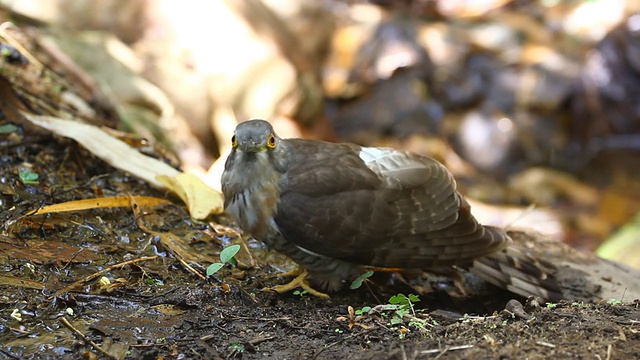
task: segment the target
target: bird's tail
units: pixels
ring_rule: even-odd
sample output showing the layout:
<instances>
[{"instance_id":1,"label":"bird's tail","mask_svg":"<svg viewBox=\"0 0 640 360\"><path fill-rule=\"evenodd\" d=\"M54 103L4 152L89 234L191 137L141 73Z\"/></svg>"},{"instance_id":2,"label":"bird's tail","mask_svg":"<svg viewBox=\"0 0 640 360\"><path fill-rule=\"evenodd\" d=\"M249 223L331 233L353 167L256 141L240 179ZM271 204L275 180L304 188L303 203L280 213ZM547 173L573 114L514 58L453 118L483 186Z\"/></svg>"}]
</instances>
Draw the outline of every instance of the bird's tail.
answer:
<instances>
[{"instance_id":1,"label":"bird's tail","mask_svg":"<svg viewBox=\"0 0 640 360\"><path fill-rule=\"evenodd\" d=\"M557 301L564 298L563 291L555 276L557 269L553 264L535 255L527 249L527 244L516 241L498 252L476 259L471 267L470 271L484 280L497 286L526 297L531 296L536 296L549 301ZM502 229L487 227L487 231L505 232Z\"/></svg>"}]
</instances>

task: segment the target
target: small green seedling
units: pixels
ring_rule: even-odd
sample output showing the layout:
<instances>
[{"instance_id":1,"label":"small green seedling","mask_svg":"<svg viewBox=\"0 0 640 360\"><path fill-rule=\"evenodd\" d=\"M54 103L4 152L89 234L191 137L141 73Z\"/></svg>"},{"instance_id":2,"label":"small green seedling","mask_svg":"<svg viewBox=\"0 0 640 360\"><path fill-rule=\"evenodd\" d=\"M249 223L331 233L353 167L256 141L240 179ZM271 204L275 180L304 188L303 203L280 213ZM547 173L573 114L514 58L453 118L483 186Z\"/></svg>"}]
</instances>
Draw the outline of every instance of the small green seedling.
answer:
<instances>
[{"instance_id":1,"label":"small green seedling","mask_svg":"<svg viewBox=\"0 0 640 360\"><path fill-rule=\"evenodd\" d=\"M240 249L240 245L236 245L229 246L222 250L220 254L220 258L221 262L217 263L213 263L207 268L206 273L208 277L214 274L224 267L227 262L235 266L237 263L234 257L238 253Z\"/></svg>"},{"instance_id":2,"label":"small green seedling","mask_svg":"<svg viewBox=\"0 0 640 360\"><path fill-rule=\"evenodd\" d=\"M396 309L395 308L395 313L390 322L391 325L402 323L405 315L411 313L412 316L415 317L414 304L415 303L420 301L418 296L413 294L409 294L408 297L401 293L393 296L389 299L389 304L394 305Z\"/></svg>"},{"instance_id":3,"label":"small green seedling","mask_svg":"<svg viewBox=\"0 0 640 360\"><path fill-rule=\"evenodd\" d=\"M239 353L243 353L245 350L245 346L242 344L238 343L234 343L230 345L229 348L230 349L234 351Z\"/></svg>"},{"instance_id":4,"label":"small green seedling","mask_svg":"<svg viewBox=\"0 0 640 360\"><path fill-rule=\"evenodd\" d=\"M308 290L295 290L293 293L294 295L301 296L301 297L308 293Z\"/></svg>"},{"instance_id":5,"label":"small green seedling","mask_svg":"<svg viewBox=\"0 0 640 360\"><path fill-rule=\"evenodd\" d=\"M418 329L422 333L428 333L428 327L437 326L437 322L430 323L426 320L416 316L416 312L414 308L414 304L420 301L418 295L410 294L407 296L401 293L393 296L389 299L389 310L394 310L394 314L389 321L392 329L396 329L396 325L400 325L399 332L400 330L399 338L403 339L410 330L402 326L404 322L405 317L409 318L409 325Z\"/></svg>"},{"instance_id":6,"label":"small green seedling","mask_svg":"<svg viewBox=\"0 0 640 360\"><path fill-rule=\"evenodd\" d=\"M19 176L24 185L29 184L33 185L34 184L38 184L38 181L39 175L36 173L28 171L24 171L19 173Z\"/></svg>"},{"instance_id":7,"label":"small green seedling","mask_svg":"<svg viewBox=\"0 0 640 360\"><path fill-rule=\"evenodd\" d=\"M354 290L357 289L362 286L363 281L374 274L374 272L372 271L368 271L362 274L351 283L350 288L350 289Z\"/></svg>"},{"instance_id":8,"label":"small green seedling","mask_svg":"<svg viewBox=\"0 0 640 360\"><path fill-rule=\"evenodd\" d=\"M419 297L413 294L405 295L400 293L390 298L388 304L379 305L374 308L365 306L360 309L355 310L349 305L349 318L345 317L338 318L338 320L348 320L350 330L354 325L358 325L366 329L367 327L359 322L367 314L379 314L389 320L390 329L399 331L399 339L405 338L410 331L405 325L406 318L408 321L408 325L416 328L422 333L427 333L429 327L438 326L437 322L433 321L431 323L426 320L416 316L416 311L414 307L415 303L420 301Z\"/></svg>"},{"instance_id":9,"label":"small green seedling","mask_svg":"<svg viewBox=\"0 0 640 360\"><path fill-rule=\"evenodd\" d=\"M164 284L162 281L162 280L150 278L147 278L146 281L147 284L153 286L153 285L158 286L164 286Z\"/></svg>"},{"instance_id":10,"label":"small green seedling","mask_svg":"<svg viewBox=\"0 0 640 360\"><path fill-rule=\"evenodd\" d=\"M364 306L363 308L356 310L355 311L355 315L357 315L359 316L364 314L370 311L371 309L371 307L369 306Z\"/></svg>"},{"instance_id":11,"label":"small green seedling","mask_svg":"<svg viewBox=\"0 0 640 360\"><path fill-rule=\"evenodd\" d=\"M611 298L606 302L610 305L614 306L621 305L622 303L622 301L614 298Z\"/></svg>"}]
</instances>

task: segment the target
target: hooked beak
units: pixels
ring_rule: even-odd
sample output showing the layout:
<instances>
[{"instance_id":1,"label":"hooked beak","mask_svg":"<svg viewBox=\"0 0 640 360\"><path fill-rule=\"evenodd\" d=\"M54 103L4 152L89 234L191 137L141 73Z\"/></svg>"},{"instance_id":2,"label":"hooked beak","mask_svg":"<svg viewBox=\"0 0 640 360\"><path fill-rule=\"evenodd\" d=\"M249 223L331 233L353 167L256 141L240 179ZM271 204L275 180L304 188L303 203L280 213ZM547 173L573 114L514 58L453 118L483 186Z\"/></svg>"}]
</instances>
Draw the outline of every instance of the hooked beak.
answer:
<instances>
[{"instance_id":1,"label":"hooked beak","mask_svg":"<svg viewBox=\"0 0 640 360\"><path fill-rule=\"evenodd\" d=\"M244 152L250 153L254 153L261 152L266 150L266 147L258 143L254 140L250 138L238 144L238 149Z\"/></svg>"}]
</instances>

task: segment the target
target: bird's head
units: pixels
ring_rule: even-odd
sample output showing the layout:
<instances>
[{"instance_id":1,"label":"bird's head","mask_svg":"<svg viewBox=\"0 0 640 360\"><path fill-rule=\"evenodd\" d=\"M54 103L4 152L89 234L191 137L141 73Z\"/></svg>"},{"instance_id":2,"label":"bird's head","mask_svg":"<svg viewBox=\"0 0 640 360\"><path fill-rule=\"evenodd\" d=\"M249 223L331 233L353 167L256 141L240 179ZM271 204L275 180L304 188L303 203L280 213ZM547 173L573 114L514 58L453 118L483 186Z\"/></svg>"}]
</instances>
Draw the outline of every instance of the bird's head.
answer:
<instances>
[{"instance_id":1,"label":"bird's head","mask_svg":"<svg viewBox=\"0 0 640 360\"><path fill-rule=\"evenodd\" d=\"M234 134L231 140L233 150L238 150L247 153L256 153L274 151L279 145L281 140L275 133L273 128L269 122L262 120L250 120L240 123L236 128Z\"/></svg>"}]
</instances>

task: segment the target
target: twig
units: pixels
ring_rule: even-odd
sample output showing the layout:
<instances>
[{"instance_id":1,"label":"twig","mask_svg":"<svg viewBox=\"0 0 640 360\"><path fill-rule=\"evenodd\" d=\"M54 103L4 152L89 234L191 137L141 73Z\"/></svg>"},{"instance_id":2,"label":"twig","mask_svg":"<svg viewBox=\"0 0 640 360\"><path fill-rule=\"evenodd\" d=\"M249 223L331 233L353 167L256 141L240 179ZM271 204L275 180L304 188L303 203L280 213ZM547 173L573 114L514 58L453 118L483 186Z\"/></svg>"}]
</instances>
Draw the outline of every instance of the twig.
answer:
<instances>
[{"instance_id":1,"label":"twig","mask_svg":"<svg viewBox=\"0 0 640 360\"><path fill-rule=\"evenodd\" d=\"M483 316L476 316L470 315L466 315L462 317L457 320L462 322L469 321L475 321L475 320L479 321L483 321L493 319L498 317L497 315Z\"/></svg>"},{"instance_id":2,"label":"twig","mask_svg":"<svg viewBox=\"0 0 640 360\"><path fill-rule=\"evenodd\" d=\"M151 214L142 212L142 207L137 203L133 197L131 197L131 207L136 219L136 223L141 230L148 233L154 237L158 237L160 246L178 260L186 270L192 273L205 282L207 278L185 261L184 257L177 247L174 247L168 238L178 238L170 233L164 233L155 231L151 229L145 224L144 219L145 216L149 216Z\"/></svg>"},{"instance_id":3,"label":"twig","mask_svg":"<svg viewBox=\"0 0 640 360\"><path fill-rule=\"evenodd\" d=\"M130 347L137 348L156 347L156 346L160 347L163 346L167 346L167 344L165 343L151 343L149 344L131 344Z\"/></svg>"},{"instance_id":4,"label":"twig","mask_svg":"<svg viewBox=\"0 0 640 360\"><path fill-rule=\"evenodd\" d=\"M251 296L251 294L247 292L247 291L244 287L240 286L241 291L250 299L256 304L257 304L261 303L257 300L255 296Z\"/></svg>"},{"instance_id":5,"label":"twig","mask_svg":"<svg viewBox=\"0 0 640 360\"><path fill-rule=\"evenodd\" d=\"M107 301L114 305L121 304L127 306L136 306L137 304L136 302L132 301L112 295L102 295L86 293L77 293L74 297L75 300L80 303L83 302L88 302Z\"/></svg>"},{"instance_id":6,"label":"twig","mask_svg":"<svg viewBox=\"0 0 640 360\"><path fill-rule=\"evenodd\" d=\"M462 345L450 347L447 347L443 349L434 349L418 351L420 352L417 354L432 354L439 353L443 354L447 352L448 351L462 350L472 348L475 346L471 344L467 345Z\"/></svg>"},{"instance_id":7,"label":"twig","mask_svg":"<svg viewBox=\"0 0 640 360\"><path fill-rule=\"evenodd\" d=\"M292 319L289 317L266 318L257 318L232 315L227 316L233 319L251 320L258 321L287 321Z\"/></svg>"},{"instance_id":8,"label":"twig","mask_svg":"<svg viewBox=\"0 0 640 360\"><path fill-rule=\"evenodd\" d=\"M34 64L36 68L40 70L46 67L32 55L19 41L9 34L7 30L10 28L18 28L11 22L7 21L0 24L0 36L5 40L12 46L17 49L20 53L28 59L30 63ZM57 74L53 73L52 75L56 76Z\"/></svg>"},{"instance_id":9,"label":"twig","mask_svg":"<svg viewBox=\"0 0 640 360\"><path fill-rule=\"evenodd\" d=\"M102 275L107 272L117 268L143 261L153 260L159 257L157 256L150 256L146 257L142 257L130 260L110 266L102 270L92 274L82 279L77 281L66 287L55 292L53 297L57 297L72 290L86 282L90 281Z\"/></svg>"},{"instance_id":10,"label":"twig","mask_svg":"<svg viewBox=\"0 0 640 360\"><path fill-rule=\"evenodd\" d=\"M7 350L0 348L0 354L2 354L8 357L8 358L15 359L20 359L20 357L11 353Z\"/></svg>"},{"instance_id":11,"label":"twig","mask_svg":"<svg viewBox=\"0 0 640 360\"><path fill-rule=\"evenodd\" d=\"M81 248L77 250L61 269L62 270L63 270L68 267L79 254L83 251L84 251L84 248Z\"/></svg>"},{"instance_id":12,"label":"twig","mask_svg":"<svg viewBox=\"0 0 640 360\"><path fill-rule=\"evenodd\" d=\"M201 279L201 280L206 281L206 277L187 263L174 249L169 246L166 246L165 249L167 249L186 269Z\"/></svg>"},{"instance_id":13,"label":"twig","mask_svg":"<svg viewBox=\"0 0 640 360\"><path fill-rule=\"evenodd\" d=\"M272 340L276 338L277 338L277 336L271 335L260 335L247 342L253 346L255 346L263 342Z\"/></svg>"},{"instance_id":14,"label":"twig","mask_svg":"<svg viewBox=\"0 0 640 360\"><path fill-rule=\"evenodd\" d=\"M368 290L371 295L373 296L377 303L381 304L382 302L376 295L375 293L369 284L369 279L365 279L364 283Z\"/></svg>"},{"instance_id":15,"label":"twig","mask_svg":"<svg viewBox=\"0 0 640 360\"><path fill-rule=\"evenodd\" d=\"M17 328L9 327L10 330L24 335L29 335L32 334L28 331L22 330Z\"/></svg>"},{"instance_id":16,"label":"twig","mask_svg":"<svg viewBox=\"0 0 640 360\"><path fill-rule=\"evenodd\" d=\"M542 341L541 341L536 341L536 344L543 346L545 346L551 348L556 348L556 345L546 342Z\"/></svg>"},{"instance_id":17,"label":"twig","mask_svg":"<svg viewBox=\"0 0 640 360\"><path fill-rule=\"evenodd\" d=\"M61 317L60 320L63 324L71 330L84 341L89 344L96 350L107 357L113 359L117 359L117 357L111 354L105 350L103 349L97 344L91 340L87 339L85 335L77 329L70 323L68 321L65 317Z\"/></svg>"},{"instance_id":18,"label":"twig","mask_svg":"<svg viewBox=\"0 0 640 360\"><path fill-rule=\"evenodd\" d=\"M146 297L149 302L153 301L157 299L163 298L172 293L177 291L179 288L180 287L176 287L174 288L162 293L150 296L149 296L140 295L140 297L144 298Z\"/></svg>"}]
</instances>

